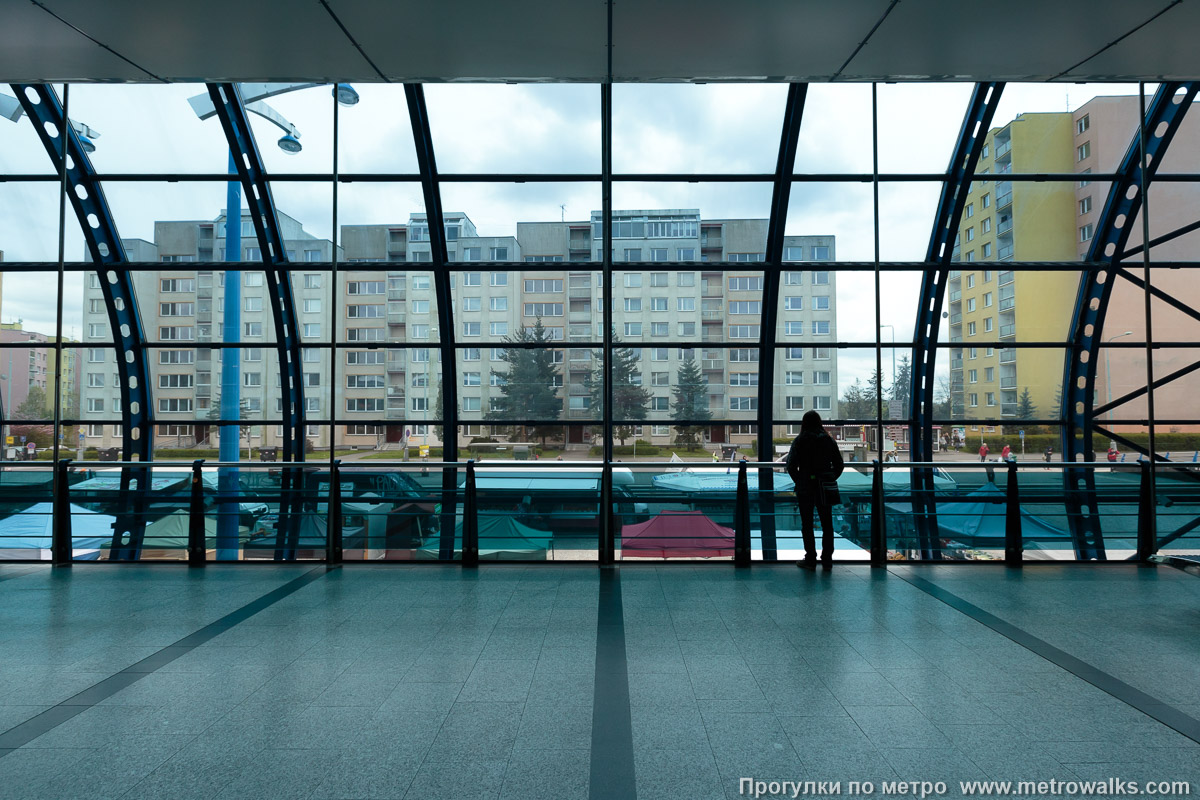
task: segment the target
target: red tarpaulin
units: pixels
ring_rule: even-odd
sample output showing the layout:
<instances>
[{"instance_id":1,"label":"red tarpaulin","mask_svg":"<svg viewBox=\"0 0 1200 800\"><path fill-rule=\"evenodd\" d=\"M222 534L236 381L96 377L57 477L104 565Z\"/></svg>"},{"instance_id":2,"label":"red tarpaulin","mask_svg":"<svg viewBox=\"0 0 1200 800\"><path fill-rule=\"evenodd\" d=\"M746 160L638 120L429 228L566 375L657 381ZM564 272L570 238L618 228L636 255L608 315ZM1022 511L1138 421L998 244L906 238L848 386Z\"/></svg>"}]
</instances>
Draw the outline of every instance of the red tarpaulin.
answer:
<instances>
[{"instance_id":1,"label":"red tarpaulin","mask_svg":"<svg viewBox=\"0 0 1200 800\"><path fill-rule=\"evenodd\" d=\"M640 557L709 557L732 556L734 551L734 530L717 525L700 511L684 512L663 512L646 522L634 525L627 525L622 528L621 546L625 556Z\"/></svg>"}]
</instances>

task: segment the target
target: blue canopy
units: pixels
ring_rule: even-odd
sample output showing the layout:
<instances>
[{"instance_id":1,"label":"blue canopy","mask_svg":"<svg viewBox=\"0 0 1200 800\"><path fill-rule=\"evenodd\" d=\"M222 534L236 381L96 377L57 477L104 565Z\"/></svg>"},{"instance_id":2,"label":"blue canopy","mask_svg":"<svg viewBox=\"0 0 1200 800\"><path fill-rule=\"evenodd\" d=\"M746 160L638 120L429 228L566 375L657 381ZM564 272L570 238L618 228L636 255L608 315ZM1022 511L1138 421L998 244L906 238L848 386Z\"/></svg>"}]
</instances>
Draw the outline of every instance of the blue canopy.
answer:
<instances>
[{"instance_id":1,"label":"blue canopy","mask_svg":"<svg viewBox=\"0 0 1200 800\"><path fill-rule=\"evenodd\" d=\"M0 526L0 558L32 558L49 560L52 544L53 506L50 502L36 503L19 513L6 518ZM70 505L73 555L75 559L98 560L101 548L112 543L114 516L93 513L82 507Z\"/></svg>"}]
</instances>

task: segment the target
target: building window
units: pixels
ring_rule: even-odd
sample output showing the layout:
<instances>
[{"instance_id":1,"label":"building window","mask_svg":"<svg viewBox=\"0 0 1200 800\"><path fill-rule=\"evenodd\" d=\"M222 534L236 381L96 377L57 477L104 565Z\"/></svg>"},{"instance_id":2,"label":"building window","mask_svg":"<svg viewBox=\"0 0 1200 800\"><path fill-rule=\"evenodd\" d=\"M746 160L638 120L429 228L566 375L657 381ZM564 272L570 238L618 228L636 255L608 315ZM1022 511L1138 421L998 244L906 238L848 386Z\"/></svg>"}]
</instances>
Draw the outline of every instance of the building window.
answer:
<instances>
[{"instance_id":1,"label":"building window","mask_svg":"<svg viewBox=\"0 0 1200 800\"><path fill-rule=\"evenodd\" d=\"M642 323L638 322L626 322L624 325L624 335L628 337L631 336L636 336L640 337L642 334Z\"/></svg>"},{"instance_id":2,"label":"building window","mask_svg":"<svg viewBox=\"0 0 1200 800\"><path fill-rule=\"evenodd\" d=\"M763 260L764 254L760 253L730 253L728 256L728 260L732 262L760 262Z\"/></svg>"},{"instance_id":3,"label":"building window","mask_svg":"<svg viewBox=\"0 0 1200 800\"><path fill-rule=\"evenodd\" d=\"M804 382L803 377L803 371L797 370L790 370L785 372L785 385L803 385Z\"/></svg>"},{"instance_id":4,"label":"building window","mask_svg":"<svg viewBox=\"0 0 1200 800\"><path fill-rule=\"evenodd\" d=\"M968 273L966 277L966 289L974 288L975 284L975 273Z\"/></svg>"},{"instance_id":5,"label":"building window","mask_svg":"<svg viewBox=\"0 0 1200 800\"><path fill-rule=\"evenodd\" d=\"M321 336L321 323L304 323L302 329L302 336L306 338L316 338ZM248 323L247 325L255 324L259 325L259 332L255 335L261 335L261 323Z\"/></svg>"},{"instance_id":6,"label":"building window","mask_svg":"<svg viewBox=\"0 0 1200 800\"><path fill-rule=\"evenodd\" d=\"M965 210L965 214L966 218L973 218L974 214L974 203L968 203Z\"/></svg>"},{"instance_id":7,"label":"building window","mask_svg":"<svg viewBox=\"0 0 1200 800\"><path fill-rule=\"evenodd\" d=\"M827 396L813 396L813 409L820 411L831 411L831 398Z\"/></svg>"},{"instance_id":8,"label":"building window","mask_svg":"<svg viewBox=\"0 0 1200 800\"><path fill-rule=\"evenodd\" d=\"M991 258L993 251L993 247L991 243L984 243L981 248L981 258Z\"/></svg>"},{"instance_id":9,"label":"building window","mask_svg":"<svg viewBox=\"0 0 1200 800\"><path fill-rule=\"evenodd\" d=\"M757 315L761 313L761 301L731 301L729 304L729 313L732 315L747 315L745 314Z\"/></svg>"},{"instance_id":10,"label":"building window","mask_svg":"<svg viewBox=\"0 0 1200 800\"><path fill-rule=\"evenodd\" d=\"M664 312L668 311L668 299L665 297L650 298L650 310L653 312Z\"/></svg>"},{"instance_id":11,"label":"building window","mask_svg":"<svg viewBox=\"0 0 1200 800\"><path fill-rule=\"evenodd\" d=\"M158 410L162 413L186 413L193 411L193 400L190 398L158 398Z\"/></svg>"},{"instance_id":12,"label":"building window","mask_svg":"<svg viewBox=\"0 0 1200 800\"><path fill-rule=\"evenodd\" d=\"M1079 238L1080 242L1086 242L1091 240L1093 236L1093 224L1090 223L1079 228Z\"/></svg>"},{"instance_id":13,"label":"building window","mask_svg":"<svg viewBox=\"0 0 1200 800\"><path fill-rule=\"evenodd\" d=\"M679 248L677 251L677 260L683 262L695 261L695 248Z\"/></svg>"},{"instance_id":14,"label":"building window","mask_svg":"<svg viewBox=\"0 0 1200 800\"><path fill-rule=\"evenodd\" d=\"M984 332L991 332L993 329L993 317L985 317L984 320Z\"/></svg>"},{"instance_id":15,"label":"building window","mask_svg":"<svg viewBox=\"0 0 1200 800\"><path fill-rule=\"evenodd\" d=\"M1079 214L1088 214L1092 209L1092 196L1086 196L1079 201Z\"/></svg>"},{"instance_id":16,"label":"building window","mask_svg":"<svg viewBox=\"0 0 1200 800\"><path fill-rule=\"evenodd\" d=\"M972 369L968 371L968 379L969 383L977 383L977 369Z\"/></svg>"},{"instance_id":17,"label":"building window","mask_svg":"<svg viewBox=\"0 0 1200 800\"><path fill-rule=\"evenodd\" d=\"M812 272L812 285L829 285L829 273L826 271Z\"/></svg>"},{"instance_id":18,"label":"building window","mask_svg":"<svg viewBox=\"0 0 1200 800\"><path fill-rule=\"evenodd\" d=\"M729 280L729 291L762 291L763 287L763 279L760 277L731 277Z\"/></svg>"},{"instance_id":19,"label":"building window","mask_svg":"<svg viewBox=\"0 0 1200 800\"><path fill-rule=\"evenodd\" d=\"M804 356L804 348L793 347L791 348L785 348L785 360L803 360Z\"/></svg>"},{"instance_id":20,"label":"building window","mask_svg":"<svg viewBox=\"0 0 1200 800\"><path fill-rule=\"evenodd\" d=\"M822 296L815 296L812 298L813 302L813 310L822 311L830 310L830 296L826 295Z\"/></svg>"},{"instance_id":21,"label":"building window","mask_svg":"<svg viewBox=\"0 0 1200 800\"><path fill-rule=\"evenodd\" d=\"M784 285L797 286L802 285L803 279L803 272L784 272Z\"/></svg>"},{"instance_id":22,"label":"building window","mask_svg":"<svg viewBox=\"0 0 1200 800\"><path fill-rule=\"evenodd\" d=\"M641 261L641 248L627 248L623 250L624 256L624 261L629 262L634 262ZM640 276L638 276L640 281Z\"/></svg>"},{"instance_id":23,"label":"building window","mask_svg":"<svg viewBox=\"0 0 1200 800\"><path fill-rule=\"evenodd\" d=\"M756 373L730 373L729 378L729 386L756 386L759 384L758 379L759 375Z\"/></svg>"},{"instance_id":24,"label":"building window","mask_svg":"<svg viewBox=\"0 0 1200 800\"><path fill-rule=\"evenodd\" d=\"M758 339L760 335L760 325L729 325L729 339L748 339L746 338Z\"/></svg>"},{"instance_id":25,"label":"building window","mask_svg":"<svg viewBox=\"0 0 1200 800\"><path fill-rule=\"evenodd\" d=\"M799 311L803 310L803 296L788 296L784 298L784 309L787 311Z\"/></svg>"},{"instance_id":26,"label":"building window","mask_svg":"<svg viewBox=\"0 0 1200 800\"><path fill-rule=\"evenodd\" d=\"M1077 147L1077 161L1082 161L1090 156L1090 141L1083 143Z\"/></svg>"},{"instance_id":27,"label":"building window","mask_svg":"<svg viewBox=\"0 0 1200 800\"><path fill-rule=\"evenodd\" d=\"M981 204L982 208L989 208L991 205L991 199L990 192L982 196L981 200Z\"/></svg>"},{"instance_id":28,"label":"building window","mask_svg":"<svg viewBox=\"0 0 1200 800\"><path fill-rule=\"evenodd\" d=\"M812 328L813 335L829 335L831 331L830 322L826 320L819 321L813 321Z\"/></svg>"},{"instance_id":29,"label":"building window","mask_svg":"<svg viewBox=\"0 0 1200 800\"><path fill-rule=\"evenodd\" d=\"M665 322L651 322L651 336L658 337L665 337L669 335L669 323Z\"/></svg>"},{"instance_id":30,"label":"building window","mask_svg":"<svg viewBox=\"0 0 1200 800\"><path fill-rule=\"evenodd\" d=\"M792 411L805 409L804 396L786 396L786 410Z\"/></svg>"},{"instance_id":31,"label":"building window","mask_svg":"<svg viewBox=\"0 0 1200 800\"><path fill-rule=\"evenodd\" d=\"M990 232L991 228L991 218L984 218L980 224L981 233L986 233Z\"/></svg>"},{"instance_id":32,"label":"building window","mask_svg":"<svg viewBox=\"0 0 1200 800\"><path fill-rule=\"evenodd\" d=\"M976 298L967 298L966 311L969 312L974 312L976 309Z\"/></svg>"},{"instance_id":33,"label":"building window","mask_svg":"<svg viewBox=\"0 0 1200 800\"><path fill-rule=\"evenodd\" d=\"M563 281L560 279L528 279L524 281L524 293L550 293L554 292L561 293L563 290Z\"/></svg>"},{"instance_id":34,"label":"building window","mask_svg":"<svg viewBox=\"0 0 1200 800\"><path fill-rule=\"evenodd\" d=\"M677 285L680 287L695 287L695 273L687 272L680 272L677 276ZM694 258L684 259L680 260L694 260Z\"/></svg>"},{"instance_id":35,"label":"building window","mask_svg":"<svg viewBox=\"0 0 1200 800\"><path fill-rule=\"evenodd\" d=\"M799 261L803 260L803 248L800 246L788 246L784 248L784 261Z\"/></svg>"},{"instance_id":36,"label":"building window","mask_svg":"<svg viewBox=\"0 0 1200 800\"><path fill-rule=\"evenodd\" d=\"M624 311L628 313L641 312L641 298L624 298Z\"/></svg>"},{"instance_id":37,"label":"building window","mask_svg":"<svg viewBox=\"0 0 1200 800\"><path fill-rule=\"evenodd\" d=\"M481 311L481 297L463 297L463 312Z\"/></svg>"},{"instance_id":38,"label":"building window","mask_svg":"<svg viewBox=\"0 0 1200 800\"><path fill-rule=\"evenodd\" d=\"M804 322L800 321L787 321L785 324L785 335L792 336L802 336L804 333Z\"/></svg>"},{"instance_id":39,"label":"building window","mask_svg":"<svg viewBox=\"0 0 1200 800\"><path fill-rule=\"evenodd\" d=\"M563 303L524 303L523 316L528 317L559 317L563 316Z\"/></svg>"},{"instance_id":40,"label":"building window","mask_svg":"<svg viewBox=\"0 0 1200 800\"><path fill-rule=\"evenodd\" d=\"M976 323L973 321L968 322L968 335L972 336L976 335Z\"/></svg>"},{"instance_id":41,"label":"building window","mask_svg":"<svg viewBox=\"0 0 1200 800\"><path fill-rule=\"evenodd\" d=\"M978 407L978 395L975 393L971 393L969 396L969 404L971 408Z\"/></svg>"},{"instance_id":42,"label":"building window","mask_svg":"<svg viewBox=\"0 0 1200 800\"><path fill-rule=\"evenodd\" d=\"M1076 121L1076 130L1077 134L1084 134L1090 127L1090 116L1085 114Z\"/></svg>"},{"instance_id":43,"label":"building window","mask_svg":"<svg viewBox=\"0 0 1200 800\"><path fill-rule=\"evenodd\" d=\"M757 410L758 406L758 397L730 397L730 411L748 411Z\"/></svg>"}]
</instances>

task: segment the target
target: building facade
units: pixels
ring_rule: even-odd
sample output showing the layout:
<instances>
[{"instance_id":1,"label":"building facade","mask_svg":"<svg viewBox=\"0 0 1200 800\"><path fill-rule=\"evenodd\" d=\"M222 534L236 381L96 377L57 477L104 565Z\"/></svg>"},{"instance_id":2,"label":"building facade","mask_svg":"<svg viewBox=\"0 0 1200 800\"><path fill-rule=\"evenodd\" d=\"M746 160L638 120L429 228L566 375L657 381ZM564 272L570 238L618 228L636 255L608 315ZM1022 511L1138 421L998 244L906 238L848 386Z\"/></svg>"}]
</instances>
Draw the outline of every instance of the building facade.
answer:
<instances>
[{"instance_id":1,"label":"building facade","mask_svg":"<svg viewBox=\"0 0 1200 800\"><path fill-rule=\"evenodd\" d=\"M336 283L331 277L332 243L313 237L282 213L300 330L309 437L315 448L373 448L407 441L438 445L442 370L439 325L432 273L413 266L431 261L427 219L420 213L394 225L343 225ZM649 394L645 425L631 426L630 435L663 445L672 443L672 391L686 361L693 358L704 374L711 424L702 434L707 443L748 445L756 438L762 299L766 220L702 219L698 209L619 211L614 216L613 327L617 339L637 357L636 379ZM601 368L595 344L602 340L605 291L595 263L568 266L602 257L600 212L585 222L518 222L515 236L481 236L465 213L445 214L449 260L463 265L451 276L457 362L450 378L457 382L461 442L499 433L495 412L506 390L504 343L539 321L554 343L562 423L566 445L592 441L586 423L601 419L588 384ZM221 337L225 272L188 270L186 261L221 260L224 214L213 221L158 222L154 242L128 242L132 259L164 263L157 273L134 273L144 327L151 343L157 447L214 446L220 388ZM785 273L781 290L775 399L776 435L785 435L807 409L837 416L836 279L833 271L800 269L800 262L836 259L833 236L789 236L784 257L798 267ZM261 272L241 272L240 402L245 446L277 446L283 431L261 421L279 417L282 405L270 310ZM92 275L85 297L87 345L84 409L94 418L119 415L111 339L97 280ZM119 445L116 419L87 427L89 447ZM261 260L245 218L243 261ZM746 271L705 269L708 261L746 263Z\"/></svg>"}]
</instances>

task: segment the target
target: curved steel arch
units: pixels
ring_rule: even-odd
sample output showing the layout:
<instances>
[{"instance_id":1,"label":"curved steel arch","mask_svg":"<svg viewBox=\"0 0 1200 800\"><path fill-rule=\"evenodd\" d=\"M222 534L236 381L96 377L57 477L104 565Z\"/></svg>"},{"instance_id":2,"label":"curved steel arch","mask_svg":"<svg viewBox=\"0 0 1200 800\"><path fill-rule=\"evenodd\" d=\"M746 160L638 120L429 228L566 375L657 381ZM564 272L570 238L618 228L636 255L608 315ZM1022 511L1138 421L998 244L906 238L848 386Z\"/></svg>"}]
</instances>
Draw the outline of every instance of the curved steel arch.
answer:
<instances>
[{"instance_id":1,"label":"curved steel arch","mask_svg":"<svg viewBox=\"0 0 1200 800\"><path fill-rule=\"evenodd\" d=\"M925 262L911 362L910 457L913 462L930 462L933 454L932 418L934 402L936 346L947 282L952 261L954 242L981 150L1004 88L1004 82L976 83L963 121L938 206ZM937 531L934 477L931 468L915 468L911 473L914 513L922 559L936 560L940 555L934 546Z\"/></svg>"},{"instance_id":2,"label":"curved steel arch","mask_svg":"<svg viewBox=\"0 0 1200 800\"><path fill-rule=\"evenodd\" d=\"M91 258L94 262L118 353L117 366L121 396L123 458L127 460L151 461L153 453L153 425L148 364L144 347L145 338L130 273L123 266L128 259L97 175L75 132L65 117L64 109L52 87L47 85L12 84L12 88L57 171L66 177L65 190L77 217ZM127 467L122 469L121 484L123 512L117 516L110 558L117 560L134 560L139 556L145 528L145 517L139 510L145 502L149 476L143 468ZM64 132L66 136L66 161L63 165L62 143L59 138Z\"/></svg>"},{"instance_id":3,"label":"curved steel arch","mask_svg":"<svg viewBox=\"0 0 1200 800\"><path fill-rule=\"evenodd\" d=\"M808 87L807 83L794 83L789 85L782 128L780 147L774 179L766 246L760 341L758 416L758 461L767 463L775 460L772 431L774 420L774 383L779 291L787 214L792 186L792 177ZM761 518L762 557L765 562L777 560L774 511L767 507ZM772 505L774 470L762 467L759 474L760 505L765 497Z\"/></svg>"},{"instance_id":4,"label":"curved steel arch","mask_svg":"<svg viewBox=\"0 0 1200 800\"><path fill-rule=\"evenodd\" d=\"M231 83L207 84L208 91L230 148L261 251L275 329L283 401L284 461L304 461L306 448L301 346L286 249L281 235L271 191L237 85ZM227 215L240 212L227 208Z\"/></svg>"},{"instance_id":5,"label":"curved steel arch","mask_svg":"<svg viewBox=\"0 0 1200 800\"><path fill-rule=\"evenodd\" d=\"M1102 342L1103 327L1115 280L1123 271L1118 265L1124 257L1134 221L1143 205L1143 189L1149 185L1197 93L1200 83L1165 82L1159 86L1131 143L1121 161L1086 256L1087 263L1102 265L1084 272L1070 327L1070 351L1064 371L1062 444L1065 461L1094 461L1095 395L1096 364ZM1106 557L1093 474L1090 470L1069 469L1063 472L1072 538L1078 559L1102 559ZM1145 163L1142 156L1143 130L1145 146Z\"/></svg>"},{"instance_id":6,"label":"curved steel arch","mask_svg":"<svg viewBox=\"0 0 1200 800\"><path fill-rule=\"evenodd\" d=\"M448 248L429 118L421 84L405 83L404 87L421 178L426 218L429 230L434 286L439 326L439 352L441 360L442 428L443 462L457 462L458 404L455 334L452 306L451 273L447 258ZM454 468L446 467L443 471L443 497L439 559L453 560L457 477Z\"/></svg>"}]
</instances>

